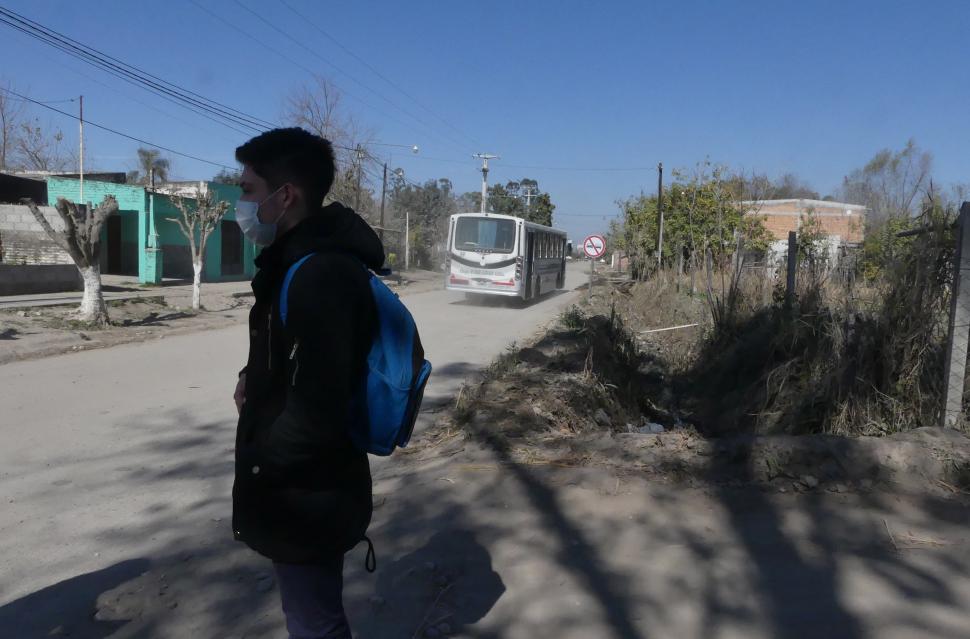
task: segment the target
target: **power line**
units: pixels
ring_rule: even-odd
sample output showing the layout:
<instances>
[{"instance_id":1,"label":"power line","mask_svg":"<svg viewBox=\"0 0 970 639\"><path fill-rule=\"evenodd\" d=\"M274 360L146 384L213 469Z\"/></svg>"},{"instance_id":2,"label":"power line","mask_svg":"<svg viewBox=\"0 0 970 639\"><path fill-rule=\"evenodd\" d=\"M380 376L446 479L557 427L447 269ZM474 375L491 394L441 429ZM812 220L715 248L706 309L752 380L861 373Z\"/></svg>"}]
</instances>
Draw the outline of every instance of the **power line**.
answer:
<instances>
[{"instance_id":1,"label":"power line","mask_svg":"<svg viewBox=\"0 0 970 639\"><path fill-rule=\"evenodd\" d=\"M112 92L113 94L124 98L191 128L200 130L197 124L188 121L146 102L121 91L114 87L55 58L40 52L40 55L46 59L89 81L101 86ZM213 134L221 139L233 144L238 143L238 140L231 139L220 132ZM74 102L78 99L74 98L72 99L59 102ZM57 101L46 101L47 105L57 103ZM234 129L243 134L248 135L248 133Z\"/></svg>"},{"instance_id":2,"label":"power line","mask_svg":"<svg viewBox=\"0 0 970 639\"><path fill-rule=\"evenodd\" d=\"M237 167L233 167L216 162L208 160L142 139L85 119L85 124L131 140L147 146L155 148L183 157L218 167L232 170L236 170ZM60 114L71 118L75 120L81 119L75 115L50 106L40 101L28 97L6 88L0 87L0 91L10 94L21 99L38 105Z\"/></svg>"},{"instance_id":3,"label":"power line","mask_svg":"<svg viewBox=\"0 0 970 639\"><path fill-rule=\"evenodd\" d=\"M228 126L232 124L256 131L276 125L247 114L158 77L91 47L7 9L0 7L0 22L10 27L117 77L171 101L198 114Z\"/></svg>"},{"instance_id":4,"label":"power line","mask_svg":"<svg viewBox=\"0 0 970 639\"><path fill-rule=\"evenodd\" d=\"M35 101L43 104L54 104L69 103L76 102L78 98L73 98L71 99L58 100L42 101ZM28 100L11 96L7 96L13 99L24 102L31 102Z\"/></svg>"},{"instance_id":5,"label":"power line","mask_svg":"<svg viewBox=\"0 0 970 639\"><path fill-rule=\"evenodd\" d=\"M212 18L244 36L249 40L258 44L296 67L301 69L312 77L318 77L317 71L311 69L300 62L292 58L243 29L228 21L221 16L213 12L195 0L188 0L197 8ZM355 100L365 107L371 109L386 118L411 129L416 130L414 126L372 105L334 83L343 94Z\"/></svg>"},{"instance_id":6,"label":"power line","mask_svg":"<svg viewBox=\"0 0 970 639\"><path fill-rule=\"evenodd\" d=\"M624 172L657 171L656 166L650 167L578 167L556 166L527 165L511 164L503 162L499 165L501 169L508 168L529 169L538 170L561 171L594 172ZM412 159L467 165L467 161L458 159L434 157L423 155L416 155Z\"/></svg>"},{"instance_id":7,"label":"power line","mask_svg":"<svg viewBox=\"0 0 970 639\"><path fill-rule=\"evenodd\" d=\"M394 102L345 71L313 49L298 40L289 33L279 27L262 15L254 11L238 0L234 0L235 4L290 41L331 67L338 73L346 77L357 85L371 93L402 113L428 129L432 134L435 130L423 120ZM457 145L457 148L464 148L464 144L445 134L440 132L441 137Z\"/></svg>"},{"instance_id":8,"label":"power line","mask_svg":"<svg viewBox=\"0 0 970 639\"><path fill-rule=\"evenodd\" d=\"M135 66L83 44L67 36L16 13L11 10L0 7L1 12L12 18L33 28L55 36L61 40L78 45L86 52L91 51L103 58L148 78L154 79L183 93L199 98L204 101L235 113L254 123L262 124L272 127L276 125L219 102L156 76Z\"/></svg>"},{"instance_id":9,"label":"power line","mask_svg":"<svg viewBox=\"0 0 970 639\"><path fill-rule=\"evenodd\" d=\"M448 127L471 142L477 147L483 146L482 144L456 127L412 96L405 90L384 75L377 69L345 46L303 14L298 11L286 0L279 0L283 5L302 20L336 45L346 53L362 64L379 78L398 91L417 105L435 117Z\"/></svg>"}]
</instances>

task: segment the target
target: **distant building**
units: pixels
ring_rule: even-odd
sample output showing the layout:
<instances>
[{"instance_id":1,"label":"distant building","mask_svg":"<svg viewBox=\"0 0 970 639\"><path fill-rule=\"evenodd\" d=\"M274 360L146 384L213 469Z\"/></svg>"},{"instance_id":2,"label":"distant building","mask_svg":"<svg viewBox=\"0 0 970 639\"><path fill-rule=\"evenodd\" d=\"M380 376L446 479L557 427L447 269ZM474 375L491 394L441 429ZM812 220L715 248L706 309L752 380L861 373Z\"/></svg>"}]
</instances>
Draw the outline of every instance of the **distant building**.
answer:
<instances>
[{"instance_id":1,"label":"distant building","mask_svg":"<svg viewBox=\"0 0 970 639\"><path fill-rule=\"evenodd\" d=\"M781 199L777 200L750 200L741 202L746 215L759 217L774 239L770 251L777 256L786 254L789 231L798 231L806 216L811 215L818 221L827 238L830 254L835 257L841 248L851 248L859 246L864 241L866 207L858 205L832 201L805 199Z\"/></svg>"},{"instance_id":2,"label":"distant building","mask_svg":"<svg viewBox=\"0 0 970 639\"><path fill-rule=\"evenodd\" d=\"M175 222L169 220L180 215L172 200L176 196L194 199L202 192L211 192L215 199L228 202L230 209L208 240L203 279L210 282L249 279L255 274L254 258L257 252L255 245L243 236L234 218L234 206L242 191L236 186L197 181L163 185L154 191L143 186L89 179L86 173L84 183L84 200L88 205L97 206L106 194L114 196L120 205L118 213L108 218L102 230L101 245L101 273L137 276L142 283L159 283L164 278L190 279L193 273L188 242ZM25 180L21 175L12 180L0 180L0 188L7 186L9 205L0 205L0 244L5 262L25 264L71 264L69 256L47 237L26 206L18 204L20 197L30 196L39 204L54 203L59 196L74 201L80 200L80 183L78 179L49 175L41 181ZM55 228L61 228L60 220L52 205L41 209ZM43 186L43 194L37 190L37 184Z\"/></svg>"}]
</instances>

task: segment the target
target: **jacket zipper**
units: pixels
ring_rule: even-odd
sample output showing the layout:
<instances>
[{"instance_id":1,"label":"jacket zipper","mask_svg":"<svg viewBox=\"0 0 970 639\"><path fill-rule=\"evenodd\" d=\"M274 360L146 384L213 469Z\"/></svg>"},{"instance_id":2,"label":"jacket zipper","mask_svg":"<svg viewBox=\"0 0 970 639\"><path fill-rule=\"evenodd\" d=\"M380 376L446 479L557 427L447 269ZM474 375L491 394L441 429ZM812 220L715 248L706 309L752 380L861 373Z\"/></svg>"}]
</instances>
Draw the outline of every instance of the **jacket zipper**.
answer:
<instances>
[{"instance_id":1,"label":"jacket zipper","mask_svg":"<svg viewBox=\"0 0 970 639\"><path fill-rule=\"evenodd\" d=\"M291 380L291 385L295 387L297 379L297 375L299 367L299 360L295 359L299 344L299 340L295 340L292 350L289 357L290 362L295 360L294 371Z\"/></svg>"},{"instance_id":2,"label":"jacket zipper","mask_svg":"<svg viewBox=\"0 0 970 639\"><path fill-rule=\"evenodd\" d=\"M272 315L273 307L271 303L269 310L267 326L268 330L268 370L271 371L272 369Z\"/></svg>"}]
</instances>

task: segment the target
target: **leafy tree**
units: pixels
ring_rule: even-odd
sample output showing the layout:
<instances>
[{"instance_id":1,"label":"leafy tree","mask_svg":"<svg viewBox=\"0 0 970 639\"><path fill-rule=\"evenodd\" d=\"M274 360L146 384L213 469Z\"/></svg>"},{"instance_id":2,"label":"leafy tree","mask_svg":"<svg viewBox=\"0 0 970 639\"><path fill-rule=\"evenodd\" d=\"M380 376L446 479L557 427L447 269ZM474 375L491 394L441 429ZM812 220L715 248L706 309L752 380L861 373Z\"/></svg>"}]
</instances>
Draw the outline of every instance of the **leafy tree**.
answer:
<instances>
[{"instance_id":1,"label":"leafy tree","mask_svg":"<svg viewBox=\"0 0 970 639\"><path fill-rule=\"evenodd\" d=\"M129 183L134 183L148 186L152 184L152 174L154 170L154 177L156 182L164 182L168 180L170 167L171 163L169 159L162 157L161 152L157 149L151 149L140 147L137 151L137 155L138 169L128 173L127 178Z\"/></svg>"},{"instance_id":2,"label":"leafy tree","mask_svg":"<svg viewBox=\"0 0 970 639\"><path fill-rule=\"evenodd\" d=\"M238 186L240 184L241 176L241 171L237 170L223 169L212 178L212 182L220 184L234 185Z\"/></svg>"},{"instance_id":3,"label":"leafy tree","mask_svg":"<svg viewBox=\"0 0 970 639\"><path fill-rule=\"evenodd\" d=\"M493 213L518 217L543 225L552 226L554 206L548 193L540 191L537 180L524 178L518 181L510 181L505 184L493 184L488 190L487 210ZM461 211L472 212L481 210L481 192L469 192L460 197Z\"/></svg>"},{"instance_id":4,"label":"leafy tree","mask_svg":"<svg viewBox=\"0 0 970 639\"><path fill-rule=\"evenodd\" d=\"M398 172L394 172L394 178L391 183L390 200L397 224L403 231L405 212L407 212L410 220L410 249L413 263L423 268L432 269L440 264L440 245L445 241L449 216L459 211L452 183L447 179L429 180L421 185L410 184Z\"/></svg>"},{"instance_id":5,"label":"leafy tree","mask_svg":"<svg viewBox=\"0 0 970 639\"><path fill-rule=\"evenodd\" d=\"M729 174L726 169L703 162L690 174L680 171L673 172L674 181L664 191L664 263L671 267L680 248L687 258L699 264L708 250L716 262L722 263L735 253L740 240L746 250L766 250L771 239L758 215L746 215L741 203L744 191L743 178ZM657 263L658 231L657 196L642 194L617 202L623 213L622 221L610 228L614 245L630 254L632 271L635 277L641 277L650 266Z\"/></svg>"}]
</instances>

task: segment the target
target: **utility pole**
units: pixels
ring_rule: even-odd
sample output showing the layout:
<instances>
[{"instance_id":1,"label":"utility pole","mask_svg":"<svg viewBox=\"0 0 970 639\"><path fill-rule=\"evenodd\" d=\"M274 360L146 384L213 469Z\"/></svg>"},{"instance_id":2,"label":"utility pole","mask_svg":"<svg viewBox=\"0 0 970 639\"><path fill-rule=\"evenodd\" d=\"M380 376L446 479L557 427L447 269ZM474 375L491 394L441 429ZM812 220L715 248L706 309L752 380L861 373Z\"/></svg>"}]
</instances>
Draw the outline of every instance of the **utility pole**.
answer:
<instances>
[{"instance_id":1,"label":"utility pole","mask_svg":"<svg viewBox=\"0 0 970 639\"><path fill-rule=\"evenodd\" d=\"M84 150L83 127L83 94L79 98L79 195L80 205L84 206L85 202L84 197Z\"/></svg>"},{"instance_id":2,"label":"utility pole","mask_svg":"<svg viewBox=\"0 0 970 639\"><path fill-rule=\"evenodd\" d=\"M409 211L406 210L405 241L405 271L409 271Z\"/></svg>"},{"instance_id":3,"label":"utility pole","mask_svg":"<svg viewBox=\"0 0 970 639\"><path fill-rule=\"evenodd\" d=\"M533 189L534 187L529 186L525 188L525 192L523 196L525 196L527 209L531 206L531 198L537 196Z\"/></svg>"},{"instance_id":4,"label":"utility pole","mask_svg":"<svg viewBox=\"0 0 970 639\"><path fill-rule=\"evenodd\" d=\"M481 170L483 175L482 182L482 192L481 213L486 213L487 189L488 161L490 159L500 159L499 156L486 153L479 153L472 156L483 160L483 165Z\"/></svg>"},{"instance_id":5,"label":"utility pole","mask_svg":"<svg viewBox=\"0 0 970 639\"><path fill-rule=\"evenodd\" d=\"M387 180L387 165L386 161L383 165L383 173L382 192L380 214L380 221L379 238L383 244L383 238L385 218L385 204Z\"/></svg>"},{"instance_id":6,"label":"utility pole","mask_svg":"<svg viewBox=\"0 0 970 639\"><path fill-rule=\"evenodd\" d=\"M357 144L355 149L357 165L356 196L355 194L355 209L358 214L360 214L361 184L362 164L362 159L363 153L360 144Z\"/></svg>"},{"instance_id":7,"label":"utility pole","mask_svg":"<svg viewBox=\"0 0 970 639\"><path fill-rule=\"evenodd\" d=\"M663 171L663 166L661 161L658 165L658 226L659 230L658 239L658 273L662 266L663 231L664 227L663 202L663 183L662 179Z\"/></svg>"}]
</instances>

